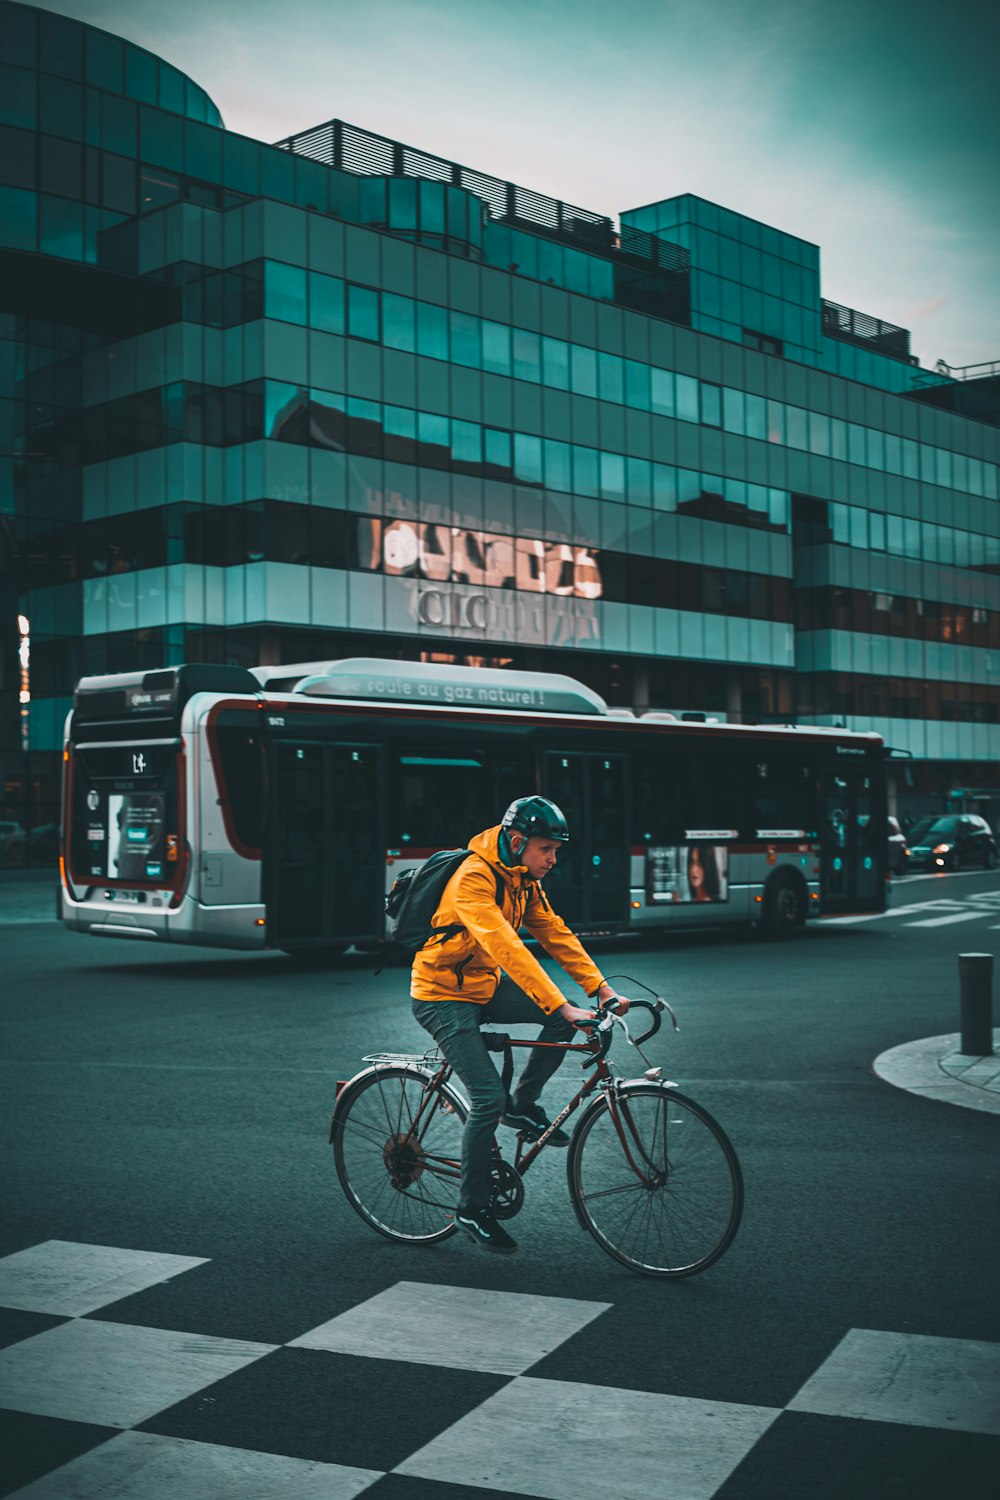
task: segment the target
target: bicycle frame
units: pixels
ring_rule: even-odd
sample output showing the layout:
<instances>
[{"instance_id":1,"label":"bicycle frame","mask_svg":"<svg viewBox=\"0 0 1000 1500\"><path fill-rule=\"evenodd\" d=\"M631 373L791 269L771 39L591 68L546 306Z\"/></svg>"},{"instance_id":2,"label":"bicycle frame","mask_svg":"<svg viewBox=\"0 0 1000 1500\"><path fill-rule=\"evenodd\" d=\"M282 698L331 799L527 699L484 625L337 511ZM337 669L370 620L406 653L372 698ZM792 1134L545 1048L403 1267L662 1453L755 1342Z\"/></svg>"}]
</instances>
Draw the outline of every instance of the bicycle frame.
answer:
<instances>
[{"instance_id":1,"label":"bicycle frame","mask_svg":"<svg viewBox=\"0 0 1000 1500\"><path fill-rule=\"evenodd\" d=\"M544 1048L588 1053L595 1058L594 1071L541 1136L529 1144L523 1135L518 1134L513 1166L522 1178L549 1142L550 1135L576 1112L580 1105L603 1085L607 1092L610 1114L626 1160L638 1179L645 1184L648 1180L647 1174L637 1163L630 1148L626 1130L649 1171L656 1170L643 1148L628 1111L621 1111L615 1086L615 1076L598 1043L546 1042L524 1039L508 1038L507 1043L511 1048ZM429 1119L436 1107L449 1107L442 1091L452 1076L454 1071L448 1061L443 1061L429 1080L416 1115L406 1134L420 1140L419 1126L422 1119ZM442 1158L433 1158L446 1165L454 1165L457 1173L458 1163L451 1163Z\"/></svg>"}]
</instances>

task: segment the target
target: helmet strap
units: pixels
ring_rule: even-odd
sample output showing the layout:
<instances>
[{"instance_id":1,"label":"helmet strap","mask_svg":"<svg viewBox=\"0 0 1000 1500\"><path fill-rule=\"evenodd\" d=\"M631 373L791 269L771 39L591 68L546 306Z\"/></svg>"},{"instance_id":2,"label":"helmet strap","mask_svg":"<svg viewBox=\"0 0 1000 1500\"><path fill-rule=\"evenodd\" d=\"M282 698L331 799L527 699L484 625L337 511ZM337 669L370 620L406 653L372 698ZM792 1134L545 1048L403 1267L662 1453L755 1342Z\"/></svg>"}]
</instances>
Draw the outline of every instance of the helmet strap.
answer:
<instances>
[{"instance_id":1,"label":"helmet strap","mask_svg":"<svg viewBox=\"0 0 1000 1500\"><path fill-rule=\"evenodd\" d=\"M513 866L518 862L517 857L514 853L508 832L505 830L501 829L498 842L498 851L502 863L508 866Z\"/></svg>"}]
</instances>

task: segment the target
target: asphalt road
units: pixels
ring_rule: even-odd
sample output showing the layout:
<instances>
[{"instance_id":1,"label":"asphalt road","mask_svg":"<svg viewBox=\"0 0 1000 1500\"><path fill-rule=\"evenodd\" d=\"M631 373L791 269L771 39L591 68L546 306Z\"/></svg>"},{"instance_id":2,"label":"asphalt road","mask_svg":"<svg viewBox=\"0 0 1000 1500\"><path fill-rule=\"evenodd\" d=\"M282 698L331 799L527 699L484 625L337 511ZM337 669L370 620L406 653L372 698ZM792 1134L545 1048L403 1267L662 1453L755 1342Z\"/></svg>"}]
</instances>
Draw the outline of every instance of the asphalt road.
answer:
<instances>
[{"instance_id":1,"label":"asphalt road","mask_svg":"<svg viewBox=\"0 0 1000 1500\"><path fill-rule=\"evenodd\" d=\"M526 1209L510 1224L521 1250L509 1260L486 1256L463 1240L415 1251L377 1239L341 1198L326 1138L336 1079L352 1076L369 1050L423 1050L424 1036L408 1013L406 973L351 954L329 970L301 968L285 957L170 950L70 935L47 918L48 897L0 894L4 957L2 1062L5 1159L0 1257L53 1240L197 1258L205 1263L99 1307L86 1320L279 1346L405 1283L392 1358L283 1348L144 1422L145 1431L326 1464L388 1472L507 1386L487 1364L416 1363L438 1287L601 1304L588 1322L531 1365L525 1400L567 1395L570 1407L538 1450L560 1453L564 1473L580 1443L599 1444L603 1417L621 1496L735 1500L927 1498L974 1489L999 1471L1000 1435L988 1436L971 1386L998 1379L1000 1198L997 1117L913 1097L876 1079L872 1059L901 1042L958 1030L958 951L998 952L1000 875L971 873L896 882L895 913L869 922L819 923L801 938L776 946L730 931L594 945L606 974L631 976L661 990L676 1008L682 1030L649 1044L655 1062L724 1123L743 1162L747 1199L743 1228L726 1257L703 1276L677 1283L649 1282L612 1263L575 1224L559 1152L545 1152L528 1177ZM948 1416L893 1415L887 1406L858 1411L786 1409L837 1350L856 1350L857 1331L888 1337L887 1347L949 1355L958 1385ZM12 1457L0 1495L106 1443L114 1427L28 1409L0 1417ZM759 1441L747 1439L724 1477L672 1481L670 1426L714 1415L725 1438L737 1416L765 1411ZM485 1489L444 1451L433 1479L389 1474L364 1492L378 1498L528 1493L515 1479ZM63 1325L60 1316L23 1307L0 1312L0 1407L4 1356ZM612 1392L624 1392L662 1433L638 1437L614 1415ZM552 1109L576 1087L571 1059L544 1097ZM51 1480L45 1498L91 1492ZM543 1476L531 1494L562 1494Z\"/></svg>"}]
</instances>

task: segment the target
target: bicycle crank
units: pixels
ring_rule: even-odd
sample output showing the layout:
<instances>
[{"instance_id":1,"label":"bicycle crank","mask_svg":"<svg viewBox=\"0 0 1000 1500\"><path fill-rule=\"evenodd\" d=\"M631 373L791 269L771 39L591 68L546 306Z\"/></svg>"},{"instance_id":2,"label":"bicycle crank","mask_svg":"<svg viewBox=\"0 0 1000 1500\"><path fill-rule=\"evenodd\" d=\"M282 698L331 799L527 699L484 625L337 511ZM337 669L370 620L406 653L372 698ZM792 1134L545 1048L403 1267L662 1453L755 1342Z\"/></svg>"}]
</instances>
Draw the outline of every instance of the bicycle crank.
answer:
<instances>
[{"instance_id":1,"label":"bicycle crank","mask_svg":"<svg viewBox=\"0 0 1000 1500\"><path fill-rule=\"evenodd\" d=\"M515 1168L505 1160L493 1163L491 1212L498 1219L504 1220L515 1217L523 1206L525 1199L525 1192L522 1178Z\"/></svg>"}]
</instances>

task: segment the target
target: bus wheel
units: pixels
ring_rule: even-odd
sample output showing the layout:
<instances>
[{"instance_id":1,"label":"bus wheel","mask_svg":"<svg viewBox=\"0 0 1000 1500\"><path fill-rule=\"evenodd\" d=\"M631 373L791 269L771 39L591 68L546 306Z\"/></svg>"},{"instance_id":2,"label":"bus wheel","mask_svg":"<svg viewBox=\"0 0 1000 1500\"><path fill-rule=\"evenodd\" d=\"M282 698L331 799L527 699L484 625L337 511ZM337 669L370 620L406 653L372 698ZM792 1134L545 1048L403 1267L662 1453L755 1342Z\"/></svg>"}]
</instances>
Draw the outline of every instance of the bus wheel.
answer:
<instances>
[{"instance_id":1,"label":"bus wheel","mask_svg":"<svg viewBox=\"0 0 1000 1500\"><path fill-rule=\"evenodd\" d=\"M787 875L774 876L765 890L763 915L759 926L763 936L772 940L785 939L804 926L806 915L806 892L803 882Z\"/></svg>"}]
</instances>

